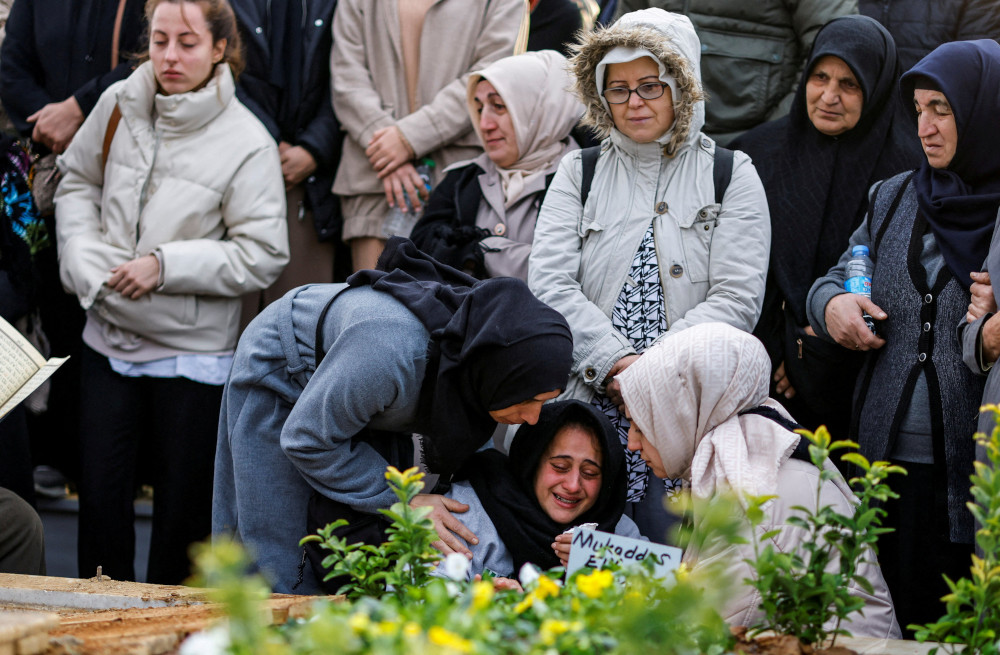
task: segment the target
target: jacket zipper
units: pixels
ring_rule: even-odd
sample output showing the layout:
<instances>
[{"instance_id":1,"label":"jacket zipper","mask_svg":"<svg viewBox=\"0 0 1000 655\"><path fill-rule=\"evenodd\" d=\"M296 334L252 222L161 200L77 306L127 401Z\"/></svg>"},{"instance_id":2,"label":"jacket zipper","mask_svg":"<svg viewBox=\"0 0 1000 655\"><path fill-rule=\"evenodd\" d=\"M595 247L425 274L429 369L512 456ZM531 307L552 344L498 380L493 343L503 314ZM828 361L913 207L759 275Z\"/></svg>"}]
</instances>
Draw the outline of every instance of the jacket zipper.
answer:
<instances>
[{"instance_id":1,"label":"jacket zipper","mask_svg":"<svg viewBox=\"0 0 1000 655\"><path fill-rule=\"evenodd\" d=\"M152 158L149 170L140 193L138 217L136 223L136 232L135 236L136 242L135 246L137 247L141 231L141 218L148 199L148 192L151 180L156 163L161 137L159 132L154 129L154 146Z\"/></svg>"}]
</instances>

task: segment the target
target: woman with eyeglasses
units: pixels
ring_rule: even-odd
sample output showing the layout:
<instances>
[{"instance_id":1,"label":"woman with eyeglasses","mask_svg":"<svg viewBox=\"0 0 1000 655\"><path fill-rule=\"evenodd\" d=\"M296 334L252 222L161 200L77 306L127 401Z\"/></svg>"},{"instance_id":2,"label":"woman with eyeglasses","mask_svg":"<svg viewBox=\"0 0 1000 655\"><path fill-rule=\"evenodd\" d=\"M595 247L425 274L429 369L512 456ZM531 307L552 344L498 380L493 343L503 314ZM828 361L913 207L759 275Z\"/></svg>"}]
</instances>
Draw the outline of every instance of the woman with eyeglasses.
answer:
<instances>
[{"instance_id":1,"label":"woman with eyeglasses","mask_svg":"<svg viewBox=\"0 0 1000 655\"><path fill-rule=\"evenodd\" d=\"M588 163L594 151L572 152L562 160L539 214L529 264L528 284L538 297L565 315L574 335L574 367L565 397L584 399L600 406L616 426L624 445L630 425L621 412L621 394L614 378L658 340L695 324L714 321L751 331L761 311L770 243L769 215L763 187L748 156L721 150L701 132L705 113L699 66L700 42L688 18L655 8L626 14L613 25L584 36L571 63L576 78L575 91L587 107L584 120L604 138L592 169ZM658 482L638 456L628 453L628 512L648 539L663 542L669 522L661 497L676 484Z\"/></svg>"}]
</instances>

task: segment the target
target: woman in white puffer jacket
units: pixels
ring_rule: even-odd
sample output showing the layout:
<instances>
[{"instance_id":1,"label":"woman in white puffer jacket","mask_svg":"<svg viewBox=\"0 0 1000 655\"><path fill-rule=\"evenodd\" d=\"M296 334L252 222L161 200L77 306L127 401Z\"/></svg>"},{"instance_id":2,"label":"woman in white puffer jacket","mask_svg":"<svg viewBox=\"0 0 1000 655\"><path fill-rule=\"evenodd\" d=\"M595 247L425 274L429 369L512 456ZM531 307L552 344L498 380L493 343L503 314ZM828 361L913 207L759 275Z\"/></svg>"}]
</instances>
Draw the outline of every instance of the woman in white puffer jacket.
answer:
<instances>
[{"instance_id":1,"label":"woman in white puffer jacket","mask_svg":"<svg viewBox=\"0 0 1000 655\"><path fill-rule=\"evenodd\" d=\"M91 577L98 565L115 579L134 579L133 497L141 454L156 492L148 582L179 584L188 574L187 545L209 535L214 451L222 390L236 345L241 294L269 286L288 260L283 183L277 150L267 131L235 97L234 74L242 65L235 19L226 0L148 0L145 13L150 25L149 61L105 92L59 162L63 178L56 196L60 270L64 286L78 296L88 318L83 334L79 561L80 577Z\"/></svg>"}]
</instances>

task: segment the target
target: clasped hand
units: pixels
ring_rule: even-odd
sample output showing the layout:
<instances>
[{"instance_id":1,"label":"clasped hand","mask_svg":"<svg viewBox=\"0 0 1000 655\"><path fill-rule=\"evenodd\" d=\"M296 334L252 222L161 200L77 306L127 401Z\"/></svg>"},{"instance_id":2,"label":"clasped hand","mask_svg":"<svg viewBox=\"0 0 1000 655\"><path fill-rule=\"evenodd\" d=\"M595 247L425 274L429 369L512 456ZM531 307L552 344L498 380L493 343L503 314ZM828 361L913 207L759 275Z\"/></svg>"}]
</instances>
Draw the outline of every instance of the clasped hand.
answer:
<instances>
[{"instance_id":1,"label":"clasped hand","mask_svg":"<svg viewBox=\"0 0 1000 655\"><path fill-rule=\"evenodd\" d=\"M159 261L155 255L151 254L137 258L111 269L112 274L106 285L126 298L134 300L155 289L159 282L160 266Z\"/></svg>"},{"instance_id":2,"label":"clasped hand","mask_svg":"<svg viewBox=\"0 0 1000 655\"><path fill-rule=\"evenodd\" d=\"M837 343L852 350L865 351L880 348L886 344L885 340L872 332L867 325L863 317L864 311L877 320L884 320L888 315L869 298L858 294L844 293L836 296L828 302L825 311L826 328L829 334Z\"/></svg>"}]
</instances>

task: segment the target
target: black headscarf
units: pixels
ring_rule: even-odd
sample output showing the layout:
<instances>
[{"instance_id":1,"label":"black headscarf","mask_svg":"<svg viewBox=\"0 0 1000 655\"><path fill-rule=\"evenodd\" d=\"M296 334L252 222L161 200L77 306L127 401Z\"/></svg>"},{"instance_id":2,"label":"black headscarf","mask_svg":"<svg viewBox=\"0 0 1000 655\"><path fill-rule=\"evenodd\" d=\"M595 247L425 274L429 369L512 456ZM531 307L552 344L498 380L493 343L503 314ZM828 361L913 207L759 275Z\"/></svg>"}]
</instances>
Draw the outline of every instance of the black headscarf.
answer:
<instances>
[{"instance_id":1,"label":"black headscarf","mask_svg":"<svg viewBox=\"0 0 1000 655\"><path fill-rule=\"evenodd\" d=\"M946 169L935 169L925 159L914 178L918 203L932 230L949 269L967 289L971 284L970 271L980 271L986 257L1000 201L1000 130L997 125L1000 112L1000 45L991 39L947 43L937 48L916 64L900 81L900 92L903 101L913 106L914 89L920 79L931 80L931 85L941 90L951 106L956 123L958 139L955 155ZM916 113L911 108L910 115L916 122Z\"/></svg>"},{"instance_id":2,"label":"black headscarf","mask_svg":"<svg viewBox=\"0 0 1000 655\"><path fill-rule=\"evenodd\" d=\"M362 270L347 279L350 286L370 285L373 289L390 294L412 312L431 333L427 367L421 390L419 413L425 430L424 455L427 466L436 473L450 475L494 433L496 425L487 412L502 409L550 391L565 389L572 362L572 336L564 317L534 297L524 282L514 278L498 278L481 281L436 261L418 250L409 240L398 237L389 240L375 270Z\"/></svg>"},{"instance_id":3,"label":"black headscarf","mask_svg":"<svg viewBox=\"0 0 1000 655\"><path fill-rule=\"evenodd\" d=\"M851 15L832 20L817 34L788 116L751 130L732 145L750 155L765 187L770 211L772 230L771 275L800 326L806 325L805 302L811 283L835 264L848 242L850 234L861 222L867 208L867 193L872 183L918 166L922 155L913 127L898 120L896 86L899 73L895 43L888 31L871 17ZM834 137L824 135L813 126L807 114L806 89L808 79L819 58L830 55L843 60L858 80L865 98L859 120L853 129Z\"/></svg>"},{"instance_id":4,"label":"black headscarf","mask_svg":"<svg viewBox=\"0 0 1000 655\"><path fill-rule=\"evenodd\" d=\"M551 547L555 537L570 526L556 523L542 509L534 490L535 479L543 454L563 426L576 422L589 427L597 437L602 455L602 475L600 491L596 503L574 521L573 525L591 522L598 524L597 530L614 532L625 506L626 476L624 453L617 433L605 415L591 404L575 400L546 403L536 425L521 425L513 439L508 457L493 449L476 453L468 462L460 475L469 479L483 506L511 554L516 572L527 561L546 569L559 565L559 561Z\"/></svg>"}]
</instances>

